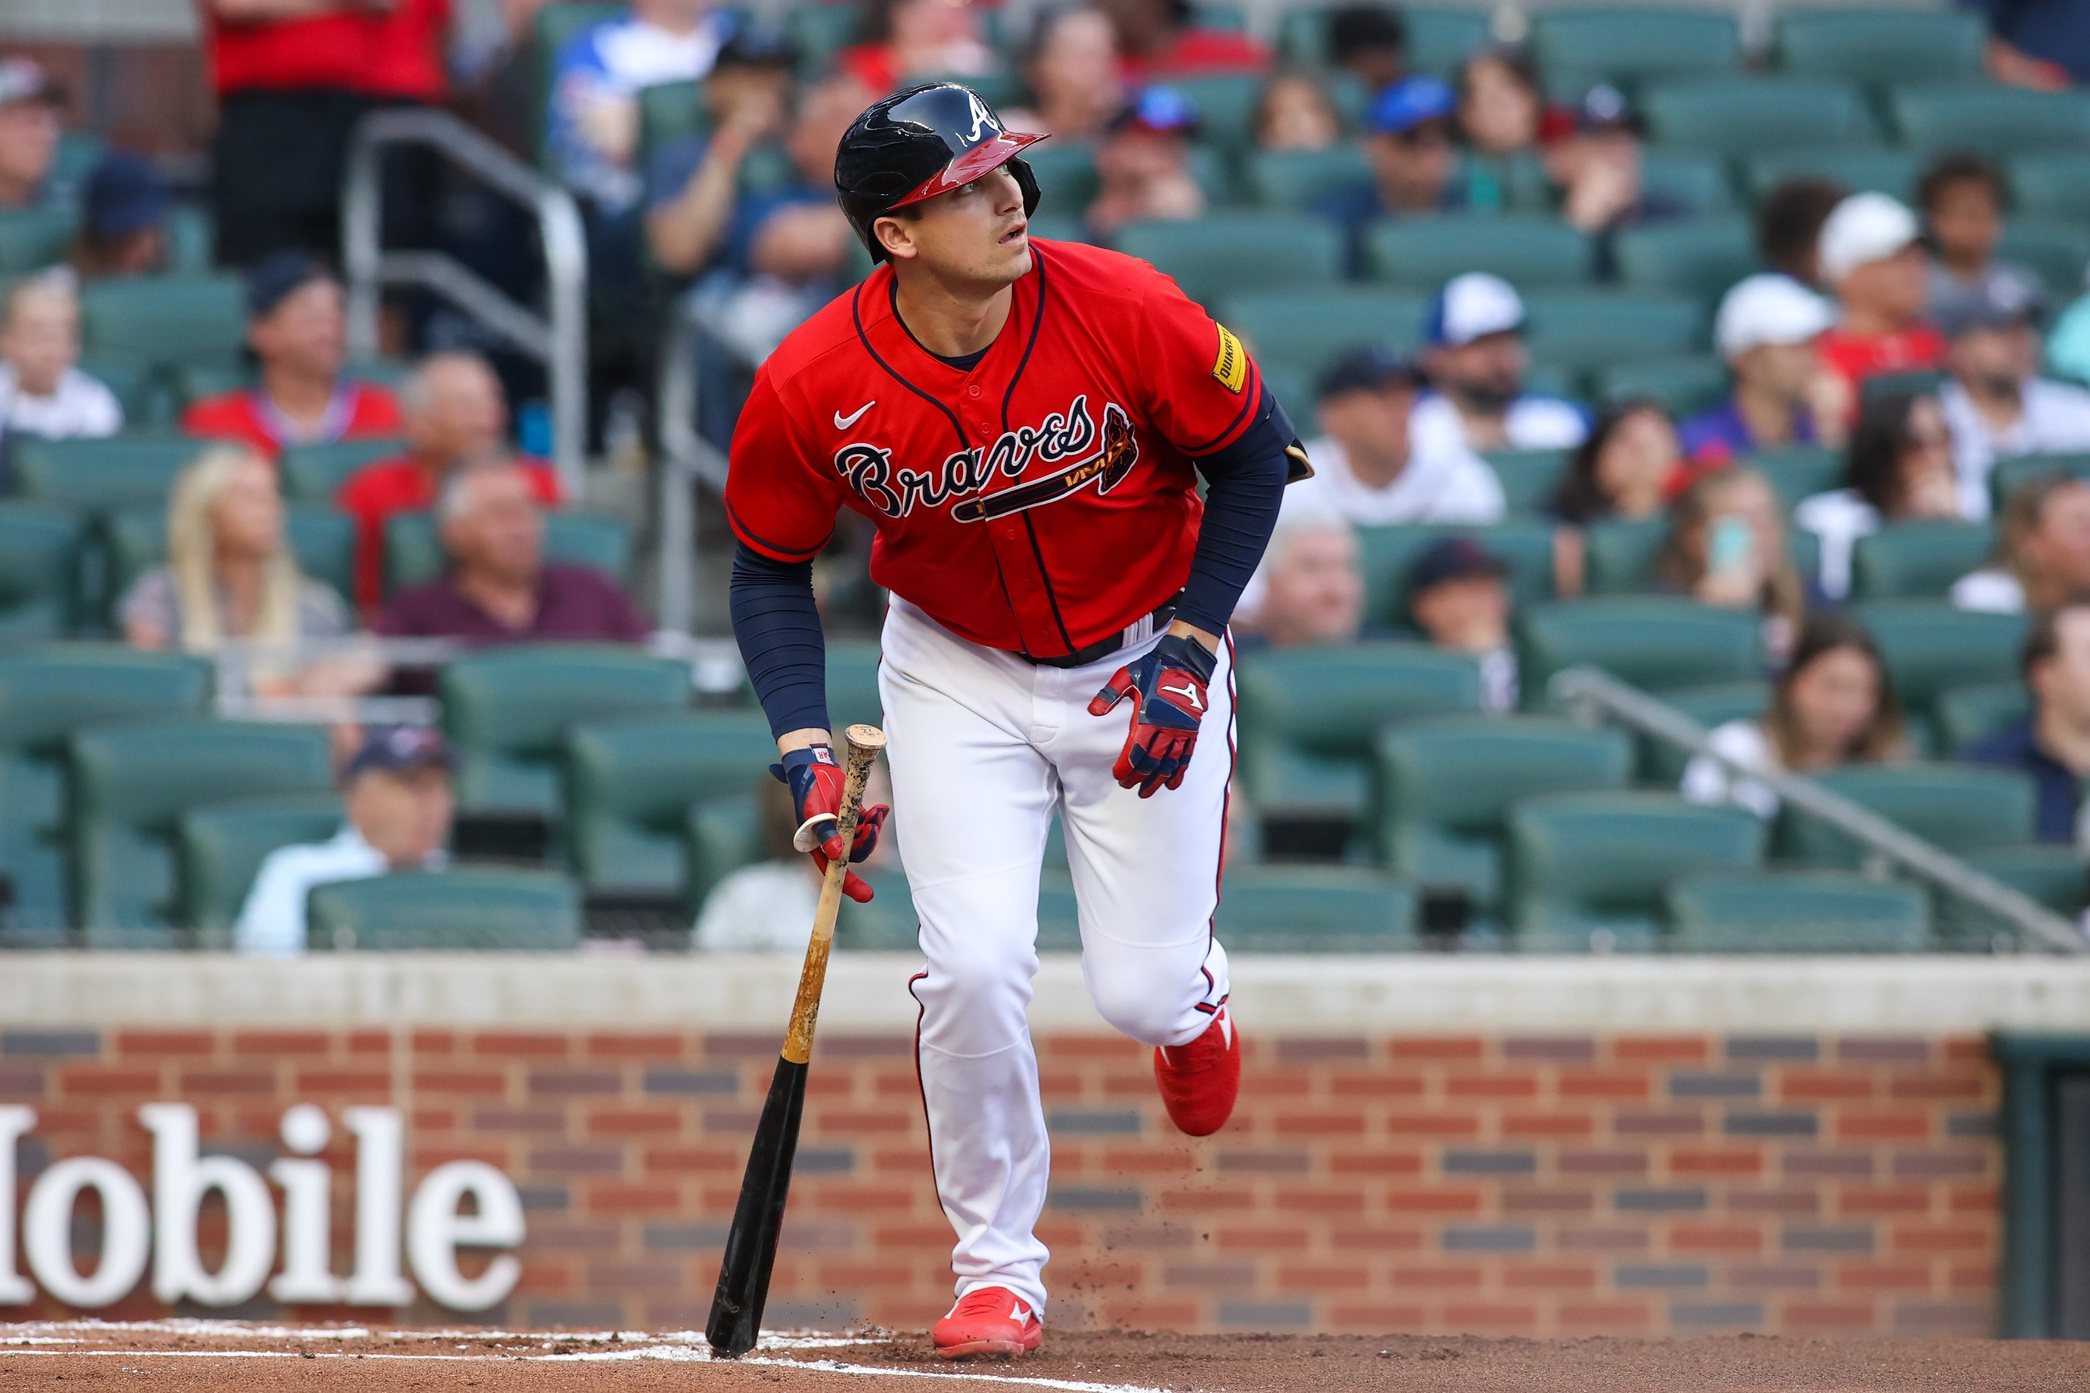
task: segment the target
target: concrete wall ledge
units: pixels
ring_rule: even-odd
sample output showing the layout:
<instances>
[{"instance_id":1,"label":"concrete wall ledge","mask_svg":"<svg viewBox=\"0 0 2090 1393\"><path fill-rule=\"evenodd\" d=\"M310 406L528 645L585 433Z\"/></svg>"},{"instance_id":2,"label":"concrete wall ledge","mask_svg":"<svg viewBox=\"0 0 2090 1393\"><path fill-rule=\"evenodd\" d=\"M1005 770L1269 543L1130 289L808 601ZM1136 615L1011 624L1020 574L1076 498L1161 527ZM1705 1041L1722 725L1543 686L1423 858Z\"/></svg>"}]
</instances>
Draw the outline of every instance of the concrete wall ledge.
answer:
<instances>
[{"instance_id":1,"label":"concrete wall ledge","mask_svg":"<svg viewBox=\"0 0 2090 1393\"><path fill-rule=\"evenodd\" d=\"M1949 1034L1991 1029L2090 1031L2090 961L2035 957L1387 957L1242 955L1233 960L1233 1004L1244 1029L1292 1035L1465 1032L1780 1030ZM797 982L798 960L782 956L316 955L301 959L107 953L0 955L0 1030L63 1025L242 1025L656 1028L780 1032ZM912 1032L917 1011L905 985L922 964L913 954L842 954L832 961L820 1023L829 1032ZM1041 1031L1101 1030L1074 956L1053 955L1041 966L1031 1018Z\"/></svg>"}]
</instances>

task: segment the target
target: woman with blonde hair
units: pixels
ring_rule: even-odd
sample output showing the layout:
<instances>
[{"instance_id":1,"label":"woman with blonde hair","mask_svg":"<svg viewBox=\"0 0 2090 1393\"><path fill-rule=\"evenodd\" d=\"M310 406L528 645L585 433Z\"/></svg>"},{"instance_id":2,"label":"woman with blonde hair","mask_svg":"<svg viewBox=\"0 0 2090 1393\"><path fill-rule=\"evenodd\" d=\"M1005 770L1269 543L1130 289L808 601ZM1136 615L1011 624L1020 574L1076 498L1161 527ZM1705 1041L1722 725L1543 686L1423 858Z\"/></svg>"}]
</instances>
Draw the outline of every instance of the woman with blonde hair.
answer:
<instances>
[{"instance_id":1,"label":"woman with blonde hair","mask_svg":"<svg viewBox=\"0 0 2090 1393\"><path fill-rule=\"evenodd\" d=\"M1656 560L1656 575L1665 588L1717 607L1760 610L1764 617L1764 649L1775 665L1784 666L1806 617L1807 597L1804 583L1791 557L1779 500L1762 474L1746 467L1727 467L1701 477L1680 495L1673 506L1670 534Z\"/></svg>"},{"instance_id":2,"label":"woman with blonde hair","mask_svg":"<svg viewBox=\"0 0 2090 1393\"><path fill-rule=\"evenodd\" d=\"M285 539L284 510L272 465L245 446L221 445L208 448L183 470L174 487L168 513L167 564L140 575L123 598L119 613L126 637L136 647L210 653L231 639L269 645L339 637L351 632L347 605L329 586L303 576ZM295 688L304 684L279 676L267 685Z\"/></svg>"}]
</instances>

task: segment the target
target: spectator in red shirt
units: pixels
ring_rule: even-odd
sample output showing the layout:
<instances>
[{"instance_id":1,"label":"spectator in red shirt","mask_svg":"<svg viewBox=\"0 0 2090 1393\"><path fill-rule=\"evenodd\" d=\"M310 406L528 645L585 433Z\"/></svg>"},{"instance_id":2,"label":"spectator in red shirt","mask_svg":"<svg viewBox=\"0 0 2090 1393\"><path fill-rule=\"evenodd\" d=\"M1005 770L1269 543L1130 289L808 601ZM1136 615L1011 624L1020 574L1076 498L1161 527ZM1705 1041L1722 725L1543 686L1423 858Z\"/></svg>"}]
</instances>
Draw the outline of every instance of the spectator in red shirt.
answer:
<instances>
[{"instance_id":1,"label":"spectator in red shirt","mask_svg":"<svg viewBox=\"0 0 2090 1393\"><path fill-rule=\"evenodd\" d=\"M336 496L337 507L357 520L356 602L363 611L374 612L382 602L382 566L385 521L395 513L423 511L434 507L445 478L462 464L501 457L508 434L508 411L499 380L485 360L471 353L452 352L429 356L403 386L399 397L408 445L406 453L365 466L345 482ZM540 503L554 507L561 501L557 474L542 461L526 460L518 463Z\"/></svg>"},{"instance_id":2,"label":"spectator in red shirt","mask_svg":"<svg viewBox=\"0 0 2090 1393\"><path fill-rule=\"evenodd\" d=\"M544 518L526 470L507 461L468 465L453 472L445 482L438 507L442 541L452 567L443 577L394 596L379 615L375 631L393 637L442 637L491 642L534 640L638 642L650 629L649 623L611 578L589 568L544 561Z\"/></svg>"},{"instance_id":3,"label":"spectator in red shirt","mask_svg":"<svg viewBox=\"0 0 2090 1393\"><path fill-rule=\"evenodd\" d=\"M1839 322L1819 337L1816 350L1826 370L1841 383L1846 399L1841 415L1854 420L1862 384L1873 375L1939 368L1947 349L1942 335L1924 318L1928 301L1927 268L1914 213L1884 193L1864 192L1840 201L1821 228L1817 258L1820 277L1840 301Z\"/></svg>"},{"instance_id":4,"label":"spectator in red shirt","mask_svg":"<svg viewBox=\"0 0 2090 1393\"><path fill-rule=\"evenodd\" d=\"M1103 0L1101 6L1110 16L1117 33L1126 82L1135 85L1174 78L1229 73L1260 73L1270 68L1271 53L1268 47L1241 31L1195 26L1191 0Z\"/></svg>"},{"instance_id":5,"label":"spectator in red shirt","mask_svg":"<svg viewBox=\"0 0 2090 1393\"><path fill-rule=\"evenodd\" d=\"M269 257L248 278L249 343L260 364L260 385L193 402L181 418L187 434L243 440L274 462L285 446L398 434L402 425L398 404L384 388L344 378L342 371L346 350L342 287L329 271L304 253L289 250Z\"/></svg>"},{"instance_id":6,"label":"spectator in red shirt","mask_svg":"<svg viewBox=\"0 0 2090 1393\"><path fill-rule=\"evenodd\" d=\"M864 23L870 40L838 53L834 64L879 96L894 91L905 83L933 77L983 76L997 68L994 52L979 38L979 11L969 0L872 0Z\"/></svg>"},{"instance_id":7,"label":"spectator in red shirt","mask_svg":"<svg viewBox=\"0 0 2090 1393\"><path fill-rule=\"evenodd\" d=\"M339 245L339 200L349 140L362 115L385 105L436 103L445 95L444 46L451 0L198 0L205 19L205 47L220 105L213 151L218 259L227 264L247 266L286 246L326 255Z\"/></svg>"}]
</instances>

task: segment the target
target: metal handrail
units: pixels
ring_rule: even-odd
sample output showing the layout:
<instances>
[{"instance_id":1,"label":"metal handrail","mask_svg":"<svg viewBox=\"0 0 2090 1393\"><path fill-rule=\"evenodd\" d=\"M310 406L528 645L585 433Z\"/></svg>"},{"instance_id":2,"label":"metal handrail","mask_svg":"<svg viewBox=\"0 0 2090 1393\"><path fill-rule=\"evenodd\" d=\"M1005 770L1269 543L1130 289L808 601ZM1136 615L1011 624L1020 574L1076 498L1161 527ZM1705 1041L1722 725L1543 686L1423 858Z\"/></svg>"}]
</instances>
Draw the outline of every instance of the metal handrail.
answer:
<instances>
[{"instance_id":1,"label":"metal handrail","mask_svg":"<svg viewBox=\"0 0 2090 1393\"><path fill-rule=\"evenodd\" d=\"M1784 802L1836 828L1913 875L2006 920L2038 947L2064 954L2090 953L2090 944L2073 923L2011 887L1979 871L1875 813L1812 780L1775 769L1752 766L1712 746L1706 728L1682 712L1596 669L1576 666L1556 674L1547 686L1549 695L1573 712L1588 713L1592 707L1642 732L1718 762L1730 772L1758 782Z\"/></svg>"},{"instance_id":2,"label":"metal handrail","mask_svg":"<svg viewBox=\"0 0 2090 1393\"><path fill-rule=\"evenodd\" d=\"M723 493L728 463L718 450L698 434L697 334L701 313L685 296L667 324L657 392L657 433L661 449L657 578L659 601L656 613L664 628L687 633L693 631L696 548L695 484L702 482Z\"/></svg>"},{"instance_id":3,"label":"metal handrail","mask_svg":"<svg viewBox=\"0 0 2090 1393\"><path fill-rule=\"evenodd\" d=\"M379 296L384 286L418 286L436 293L545 366L549 382L554 462L567 497L581 498L585 465L587 249L579 208L572 196L450 113L422 108L373 112L357 125L347 165L343 196L343 262L348 284L348 331L351 353L364 358L377 356ZM381 245L381 152L388 145L421 145L432 149L535 214L545 258L549 293L548 315L518 303L451 256L435 251L385 251Z\"/></svg>"}]
</instances>

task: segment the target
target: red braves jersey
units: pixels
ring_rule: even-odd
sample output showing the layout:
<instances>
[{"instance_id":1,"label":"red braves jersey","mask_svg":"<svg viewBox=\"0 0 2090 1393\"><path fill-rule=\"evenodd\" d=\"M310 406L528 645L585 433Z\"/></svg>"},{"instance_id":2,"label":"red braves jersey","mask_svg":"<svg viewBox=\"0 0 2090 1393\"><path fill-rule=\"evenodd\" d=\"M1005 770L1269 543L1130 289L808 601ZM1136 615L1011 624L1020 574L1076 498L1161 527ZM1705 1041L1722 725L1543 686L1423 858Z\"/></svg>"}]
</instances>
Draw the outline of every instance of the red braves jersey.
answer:
<instances>
[{"instance_id":1,"label":"red braves jersey","mask_svg":"<svg viewBox=\"0 0 2090 1393\"><path fill-rule=\"evenodd\" d=\"M871 578L973 643L1044 657L1066 656L1121 630L1174 595L1186 581L1201 515L1192 460L1231 445L1253 421L1261 374L1237 341L1148 263L1070 242L1033 241L1034 270L1013 287L1013 310L999 335L970 372L948 365L918 344L895 312L893 272L885 266L801 325L761 367L735 433L725 500L734 533L748 547L779 562L807 561L825 546L839 507L851 508L875 523Z\"/></svg>"}]
</instances>

